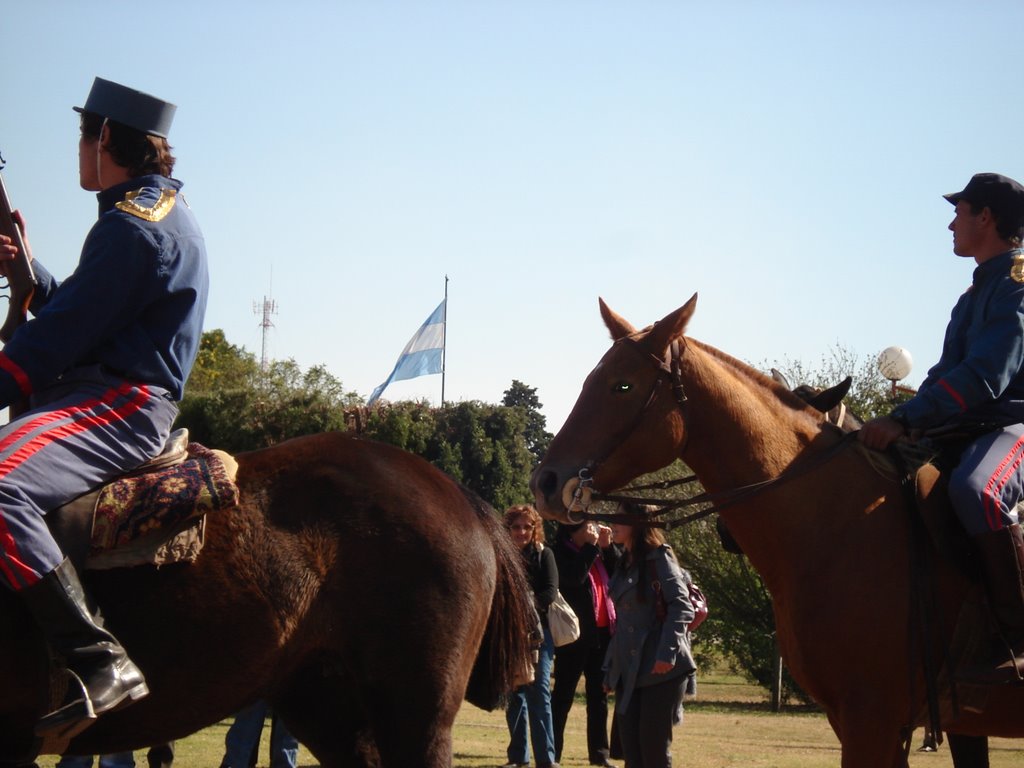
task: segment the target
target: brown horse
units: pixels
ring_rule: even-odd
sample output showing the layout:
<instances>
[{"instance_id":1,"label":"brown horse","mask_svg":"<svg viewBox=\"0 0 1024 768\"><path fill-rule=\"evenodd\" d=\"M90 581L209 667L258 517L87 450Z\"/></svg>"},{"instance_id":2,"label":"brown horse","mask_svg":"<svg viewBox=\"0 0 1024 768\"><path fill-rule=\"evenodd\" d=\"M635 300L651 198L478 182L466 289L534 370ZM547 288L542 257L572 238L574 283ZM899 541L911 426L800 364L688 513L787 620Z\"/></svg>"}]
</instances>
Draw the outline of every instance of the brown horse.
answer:
<instances>
[{"instance_id":1,"label":"brown horse","mask_svg":"<svg viewBox=\"0 0 1024 768\"><path fill-rule=\"evenodd\" d=\"M182 738L263 697L323 766L451 766L451 725L464 698L490 709L513 687L513 675L530 664L529 634L536 621L519 556L488 506L425 461L389 446L334 433L301 438L237 457L241 506L209 517L204 549L195 563L89 572L84 577L109 625L146 674L151 694L139 704L105 715L70 743L73 753L109 753ZM22 765L33 758L32 730L47 686L41 638L13 595L0 589L0 765Z\"/></svg>"},{"instance_id":2,"label":"brown horse","mask_svg":"<svg viewBox=\"0 0 1024 768\"><path fill-rule=\"evenodd\" d=\"M649 328L639 331L601 302L601 313L615 343L584 382L578 401L531 480L537 507L548 518L566 520L582 485L607 493L682 456L709 493L732 500L719 513L771 591L781 653L794 678L824 709L841 743L843 768L882 768L905 766L911 728L927 713L922 659L942 660L962 604L974 587L969 578L949 563L935 559L933 579L940 603L924 649L914 621L918 608L909 587L911 524L897 480L875 470L855 441L823 422L823 416L777 383L736 359L683 334L696 306L696 297ZM958 765L987 765L986 735L1024 737L1024 686L986 690L983 713L944 707L942 728L957 736Z\"/></svg>"}]
</instances>

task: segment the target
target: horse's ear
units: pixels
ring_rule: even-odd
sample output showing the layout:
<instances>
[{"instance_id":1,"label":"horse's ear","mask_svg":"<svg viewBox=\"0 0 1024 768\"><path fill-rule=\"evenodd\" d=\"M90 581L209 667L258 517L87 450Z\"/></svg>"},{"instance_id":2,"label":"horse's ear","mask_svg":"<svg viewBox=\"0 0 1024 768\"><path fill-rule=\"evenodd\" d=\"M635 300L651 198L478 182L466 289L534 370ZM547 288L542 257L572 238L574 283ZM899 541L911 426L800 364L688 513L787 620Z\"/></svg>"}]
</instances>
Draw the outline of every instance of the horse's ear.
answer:
<instances>
[{"instance_id":1,"label":"horse's ear","mask_svg":"<svg viewBox=\"0 0 1024 768\"><path fill-rule=\"evenodd\" d=\"M636 329L627 321L608 307L608 305L599 297L600 312L606 326L612 335L613 342L635 333Z\"/></svg>"},{"instance_id":2,"label":"horse's ear","mask_svg":"<svg viewBox=\"0 0 1024 768\"><path fill-rule=\"evenodd\" d=\"M852 384L852 377L848 376L842 382L819 393L808 400L808 404L824 414L839 405L848 392Z\"/></svg>"},{"instance_id":3,"label":"horse's ear","mask_svg":"<svg viewBox=\"0 0 1024 768\"><path fill-rule=\"evenodd\" d=\"M667 350L672 341L682 336L695 310L697 299L697 292L683 306L668 315L654 325L647 335L645 342L654 353L660 354Z\"/></svg>"},{"instance_id":4,"label":"horse's ear","mask_svg":"<svg viewBox=\"0 0 1024 768\"><path fill-rule=\"evenodd\" d=\"M792 390L793 388L785 375L781 372L774 368L771 368L771 376L775 381L783 386L788 390Z\"/></svg>"}]
</instances>

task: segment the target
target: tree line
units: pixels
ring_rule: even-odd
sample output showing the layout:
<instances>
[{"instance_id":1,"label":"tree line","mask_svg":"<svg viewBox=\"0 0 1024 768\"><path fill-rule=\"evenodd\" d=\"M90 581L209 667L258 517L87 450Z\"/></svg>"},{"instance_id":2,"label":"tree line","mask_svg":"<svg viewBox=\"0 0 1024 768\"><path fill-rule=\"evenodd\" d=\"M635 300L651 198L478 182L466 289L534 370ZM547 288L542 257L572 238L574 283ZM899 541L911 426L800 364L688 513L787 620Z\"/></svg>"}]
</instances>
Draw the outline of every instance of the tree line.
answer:
<instances>
[{"instance_id":1,"label":"tree line","mask_svg":"<svg viewBox=\"0 0 1024 768\"><path fill-rule=\"evenodd\" d=\"M263 367L253 354L229 342L221 330L204 332L199 353L182 402L177 426L188 427L192 441L234 452L264 448L303 435L327 431L348 431L396 446L423 457L500 509L530 500L528 485L530 473L552 437L547 431L535 389L513 379L499 406L471 400L434 408L426 402L379 402L369 409L360 395L348 389L321 365L303 371L293 360L273 361Z\"/></svg>"},{"instance_id":2,"label":"tree line","mask_svg":"<svg viewBox=\"0 0 1024 768\"><path fill-rule=\"evenodd\" d=\"M491 503L499 511L517 503L530 503L529 477L551 440L536 389L513 379L500 404L467 401L435 407L424 401L380 402L368 409L359 393L349 391L322 365L303 370L293 360L273 361L264 366L253 354L229 342L221 329L203 333L199 355L188 383L177 425L189 428L192 441L234 452L260 449L294 437L325 431L350 431L418 454ZM667 538L709 598L710 614L695 637L695 653L700 661L725 658L736 671L784 699L807 699L787 675L777 691L775 628L767 588L745 558L722 550L713 516L672 530ZM839 347L813 368L789 360L769 366L783 371L791 383L826 388L852 374L855 383L846 400L848 408L864 419L887 412L894 405L892 389L870 361L863 361ZM682 461L637 481L643 483L690 476L689 470ZM682 492L687 497L702 492L695 481Z\"/></svg>"}]
</instances>

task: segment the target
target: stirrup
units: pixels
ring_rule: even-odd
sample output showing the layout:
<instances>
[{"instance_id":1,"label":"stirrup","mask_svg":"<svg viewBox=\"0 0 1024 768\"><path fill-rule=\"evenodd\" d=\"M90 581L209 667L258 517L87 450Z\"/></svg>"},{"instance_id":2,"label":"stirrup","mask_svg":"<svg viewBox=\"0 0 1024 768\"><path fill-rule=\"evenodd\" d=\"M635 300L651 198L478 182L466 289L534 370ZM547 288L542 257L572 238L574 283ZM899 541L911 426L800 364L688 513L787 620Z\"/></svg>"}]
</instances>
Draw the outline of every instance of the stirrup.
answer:
<instances>
[{"instance_id":1,"label":"stirrup","mask_svg":"<svg viewBox=\"0 0 1024 768\"><path fill-rule=\"evenodd\" d=\"M81 679L72 670L64 669L68 687L62 704L39 720L34 729L35 734L42 738L50 738L58 740L69 740L95 723L97 717L85 686Z\"/></svg>"},{"instance_id":2,"label":"stirrup","mask_svg":"<svg viewBox=\"0 0 1024 768\"><path fill-rule=\"evenodd\" d=\"M958 670L955 676L956 681L970 685L991 686L1011 685L1016 686L1024 685L1024 655L1015 653L1013 648L1009 643L1001 642L997 654L992 655L984 662L970 664L963 668Z\"/></svg>"}]
</instances>

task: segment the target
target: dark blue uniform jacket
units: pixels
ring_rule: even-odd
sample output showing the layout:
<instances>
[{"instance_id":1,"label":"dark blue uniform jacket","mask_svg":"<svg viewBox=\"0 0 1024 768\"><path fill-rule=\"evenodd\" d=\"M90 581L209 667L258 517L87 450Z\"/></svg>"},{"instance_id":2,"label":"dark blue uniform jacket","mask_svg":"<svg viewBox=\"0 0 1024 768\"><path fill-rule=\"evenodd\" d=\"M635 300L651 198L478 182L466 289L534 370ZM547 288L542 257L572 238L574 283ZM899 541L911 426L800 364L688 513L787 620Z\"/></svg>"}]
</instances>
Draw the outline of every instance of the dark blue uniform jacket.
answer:
<instances>
[{"instance_id":1,"label":"dark blue uniform jacket","mask_svg":"<svg viewBox=\"0 0 1024 768\"><path fill-rule=\"evenodd\" d=\"M126 380L158 385L179 400L198 351L208 291L207 261L204 240L192 213L179 194L181 181L149 174L98 193L99 217L85 240L77 269L60 283L38 262L33 262L39 283L30 309L35 317L20 327L0 354L0 407L51 384L75 366L100 364Z\"/></svg>"},{"instance_id":2,"label":"dark blue uniform jacket","mask_svg":"<svg viewBox=\"0 0 1024 768\"><path fill-rule=\"evenodd\" d=\"M892 411L892 415L912 428L928 428L947 424L990 422L1002 426L1024 422L1024 284L1011 277L1012 258L1022 252L1013 250L991 259L975 268L972 285L955 305L947 328L940 360L930 371L915 396Z\"/></svg>"}]
</instances>

